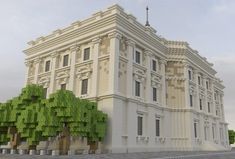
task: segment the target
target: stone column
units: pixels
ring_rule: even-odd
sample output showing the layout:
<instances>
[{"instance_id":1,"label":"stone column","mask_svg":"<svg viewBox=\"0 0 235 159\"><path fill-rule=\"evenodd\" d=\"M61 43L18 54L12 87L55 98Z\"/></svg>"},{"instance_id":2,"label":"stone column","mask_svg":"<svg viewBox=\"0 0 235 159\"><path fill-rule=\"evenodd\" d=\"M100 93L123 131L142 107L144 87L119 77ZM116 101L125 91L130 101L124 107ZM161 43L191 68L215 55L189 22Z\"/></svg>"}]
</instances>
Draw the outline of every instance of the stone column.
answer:
<instances>
[{"instance_id":1,"label":"stone column","mask_svg":"<svg viewBox=\"0 0 235 159\"><path fill-rule=\"evenodd\" d=\"M152 95L151 91L152 93L151 84L151 61L152 55L150 51L149 50L145 50L146 56L147 54L146 59L146 68L147 66L146 77L147 77L146 80L146 88L145 97L145 101L148 103L152 102Z\"/></svg>"},{"instance_id":2,"label":"stone column","mask_svg":"<svg viewBox=\"0 0 235 159\"><path fill-rule=\"evenodd\" d=\"M166 107L166 80L165 75L166 77L165 70L165 66L167 63L167 61L163 59L160 60L161 69L160 72L161 70L162 79L161 83L162 81L162 90L161 94L162 92L162 96L161 105L164 107Z\"/></svg>"},{"instance_id":3,"label":"stone column","mask_svg":"<svg viewBox=\"0 0 235 159\"><path fill-rule=\"evenodd\" d=\"M128 40L127 43L128 47L127 60L128 58L127 69L127 74L126 89L126 94L128 98L131 98L133 95L133 56L134 52L135 44L132 40Z\"/></svg>"},{"instance_id":4,"label":"stone column","mask_svg":"<svg viewBox=\"0 0 235 159\"><path fill-rule=\"evenodd\" d=\"M70 48L71 63L70 67L70 71L69 82L68 89L73 92L74 92L74 83L75 75L76 55L77 51L79 48L80 47L76 45L76 44L74 46L73 44Z\"/></svg>"},{"instance_id":5,"label":"stone column","mask_svg":"<svg viewBox=\"0 0 235 159\"><path fill-rule=\"evenodd\" d=\"M30 61L25 61L26 71L25 78L25 82L24 86L26 86L28 84L29 72L31 66L32 68L32 62Z\"/></svg>"},{"instance_id":6,"label":"stone column","mask_svg":"<svg viewBox=\"0 0 235 159\"><path fill-rule=\"evenodd\" d=\"M185 86L185 108L190 108L190 104L189 100L190 96L189 89L189 75L188 77L189 64L190 63L186 62L184 64L184 72Z\"/></svg>"},{"instance_id":7,"label":"stone column","mask_svg":"<svg viewBox=\"0 0 235 159\"><path fill-rule=\"evenodd\" d=\"M48 93L50 94L54 92L55 80L55 74L56 64L56 60L58 55L57 51L54 51L51 55L51 74L50 79L49 92Z\"/></svg>"},{"instance_id":8,"label":"stone column","mask_svg":"<svg viewBox=\"0 0 235 159\"><path fill-rule=\"evenodd\" d=\"M99 69L99 61L98 56L99 58L99 52L101 39L98 37L92 40L93 48L93 58L92 73L92 86L91 86L93 91L92 92L91 96L93 97L97 97L98 95L98 91L99 87L98 85L99 75L98 71L99 71L98 67Z\"/></svg>"},{"instance_id":9,"label":"stone column","mask_svg":"<svg viewBox=\"0 0 235 159\"><path fill-rule=\"evenodd\" d=\"M194 77L195 81L194 81L196 84L196 98L194 99L194 103L193 104L195 109L201 110L200 109L200 105L199 100L200 94L198 82L198 70L195 70L194 73Z\"/></svg>"},{"instance_id":10,"label":"stone column","mask_svg":"<svg viewBox=\"0 0 235 159\"><path fill-rule=\"evenodd\" d=\"M215 82L213 78L211 84L212 98L212 102L211 109L213 107L212 111L212 115L216 116L216 105L214 95L215 91L214 90L214 86Z\"/></svg>"},{"instance_id":11,"label":"stone column","mask_svg":"<svg viewBox=\"0 0 235 159\"><path fill-rule=\"evenodd\" d=\"M119 56L120 52L119 47L121 36L119 33L115 32L111 33L107 36L110 38L110 47L109 70L109 88L110 94L118 94L119 90L119 82L118 77L119 79L118 73L119 75Z\"/></svg>"},{"instance_id":12,"label":"stone column","mask_svg":"<svg viewBox=\"0 0 235 159\"><path fill-rule=\"evenodd\" d=\"M35 65L35 69L34 80L34 84L37 84L38 83L38 79L39 67L41 59L39 58L38 58L34 60Z\"/></svg>"}]
</instances>

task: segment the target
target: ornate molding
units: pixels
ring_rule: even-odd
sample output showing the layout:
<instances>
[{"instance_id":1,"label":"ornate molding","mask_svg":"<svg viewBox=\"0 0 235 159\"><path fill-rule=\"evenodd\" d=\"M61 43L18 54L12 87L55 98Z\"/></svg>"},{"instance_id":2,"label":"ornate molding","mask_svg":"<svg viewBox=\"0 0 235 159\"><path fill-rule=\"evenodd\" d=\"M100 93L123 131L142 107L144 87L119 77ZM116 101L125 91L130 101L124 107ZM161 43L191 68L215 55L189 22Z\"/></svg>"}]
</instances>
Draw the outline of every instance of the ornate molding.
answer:
<instances>
[{"instance_id":1,"label":"ornate molding","mask_svg":"<svg viewBox=\"0 0 235 159\"><path fill-rule=\"evenodd\" d=\"M119 41L122 37L123 36L119 33L117 32L113 32L108 34L108 38L112 39L113 38L117 38Z\"/></svg>"}]
</instances>

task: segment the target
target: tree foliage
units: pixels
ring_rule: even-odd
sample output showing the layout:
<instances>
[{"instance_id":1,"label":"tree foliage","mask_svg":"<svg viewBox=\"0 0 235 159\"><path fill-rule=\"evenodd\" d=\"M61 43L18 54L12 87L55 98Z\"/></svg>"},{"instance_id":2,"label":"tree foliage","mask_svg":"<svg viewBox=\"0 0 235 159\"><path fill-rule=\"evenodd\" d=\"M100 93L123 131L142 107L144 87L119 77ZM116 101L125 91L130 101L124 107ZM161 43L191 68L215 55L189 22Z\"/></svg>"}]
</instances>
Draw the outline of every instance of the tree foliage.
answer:
<instances>
[{"instance_id":1,"label":"tree foliage","mask_svg":"<svg viewBox=\"0 0 235 159\"><path fill-rule=\"evenodd\" d=\"M29 85L24 88L19 96L2 104L0 102L0 144L4 144L10 140L10 135L14 135L8 130L14 126L19 134L20 134L21 140L26 141L31 146L37 145L40 141L44 141L48 139L48 137L54 137L60 134L64 127L68 127L71 136L80 136L87 137L89 141L100 141L104 138L105 134L106 127L107 115L97 109L97 104L93 102L87 100L83 100L76 98L72 91L64 90L59 90L55 93L50 95L49 99L45 99L43 95L43 87L36 85Z\"/></svg>"},{"instance_id":2,"label":"tree foliage","mask_svg":"<svg viewBox=\"0 0 235 159\"><path fill-rule=\"evenodd\" d=\"M235 142L235 131L233 130L228 130L229 136L229 142L230 144L234 144Z\"/></svg>"}]
</instances>

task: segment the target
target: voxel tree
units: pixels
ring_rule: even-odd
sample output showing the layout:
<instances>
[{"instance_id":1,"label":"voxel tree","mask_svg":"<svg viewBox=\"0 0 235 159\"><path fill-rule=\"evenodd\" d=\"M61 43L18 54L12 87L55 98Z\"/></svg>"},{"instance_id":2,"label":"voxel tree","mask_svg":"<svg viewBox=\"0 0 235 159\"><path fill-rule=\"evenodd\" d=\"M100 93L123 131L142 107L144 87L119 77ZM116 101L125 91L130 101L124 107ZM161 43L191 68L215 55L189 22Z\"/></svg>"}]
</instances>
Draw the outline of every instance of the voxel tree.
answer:
<instances>
[{"instance_id":1,"label":"voxel tree","mask_svg":"<svg viewBox=\"0 0 235 159\"><path fill-rule=\"evenodd\" d=\"M100 141L104 138L106 126L107 115L97 110L97 104L86 100L81 100L74 95L73 92L65 90L60 90L55 93L51 95L49 99L45 99L43 95L43 87L36 85L29 85L23 88L19 97L14 98L3 104L0 104L0 144L4 144L8 142L10 138L14 140L15 143L13 148L16 148L19 140L23 141L27 141L30 149L35 149L39 141L44 141L48 140L48 137L55 137L62 134L66 128L67 132L67 135L74 136L78 136L87 137L89 141L94 142Z\"/></svg>"}]
</instances>

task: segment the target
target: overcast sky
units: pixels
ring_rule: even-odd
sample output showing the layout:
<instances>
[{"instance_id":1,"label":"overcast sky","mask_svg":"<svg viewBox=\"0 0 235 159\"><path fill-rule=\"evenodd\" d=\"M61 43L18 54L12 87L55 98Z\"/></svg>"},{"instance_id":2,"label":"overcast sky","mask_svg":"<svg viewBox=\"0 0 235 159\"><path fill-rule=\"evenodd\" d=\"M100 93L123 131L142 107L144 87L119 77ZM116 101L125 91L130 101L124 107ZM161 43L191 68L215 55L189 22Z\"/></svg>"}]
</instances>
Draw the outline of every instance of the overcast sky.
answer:
<instances>
[{"instance_id":1,"label":"overcast sky","mask_svg":"<svg viewBox=\"0 0 235 159\"><path fill-rule=\"evenodd\" d=\"M218 72L217 76L223 80L226 87L224 100L226 119L229 124L229 128L235 129L235 87L234 83L235 77L235 15L235 0L36 0L1 0L0 3L0 90L0 102L4 102L8 99L19 94L21 88L23 87L25 78L24 54L21 52L27 47L27 42L41 36L46 35L57 29L65 27L75 21L82 20L91 16L91 14L104 9L115 3L119 4L129 13L133 14L141 23L145 24L145 6L149 5L150 13L149 21L152 27L156 29L158 34L168 39L177 40L188 41L193 49L198 50L201 55L207 57L209 61L215 63L214 67Z\"/></svg>"}]
</instances>

